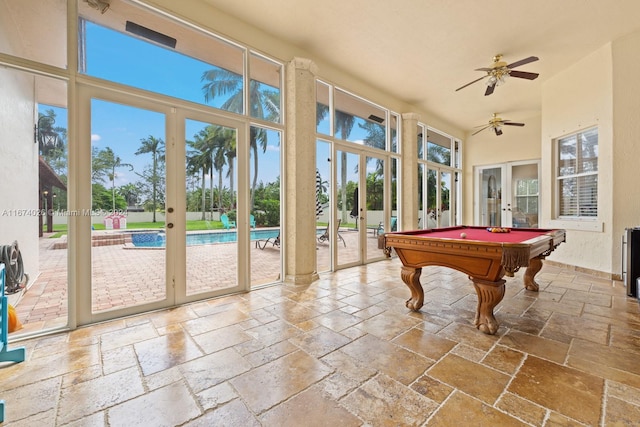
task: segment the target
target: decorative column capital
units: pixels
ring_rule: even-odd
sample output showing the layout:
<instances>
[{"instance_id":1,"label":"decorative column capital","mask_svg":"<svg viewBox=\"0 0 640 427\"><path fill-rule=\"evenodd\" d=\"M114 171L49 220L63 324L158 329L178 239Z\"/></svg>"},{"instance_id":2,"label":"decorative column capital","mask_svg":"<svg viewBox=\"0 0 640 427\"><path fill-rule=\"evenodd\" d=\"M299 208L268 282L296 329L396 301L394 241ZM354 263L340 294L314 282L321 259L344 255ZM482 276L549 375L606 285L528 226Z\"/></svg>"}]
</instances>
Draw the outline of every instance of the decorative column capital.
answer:
<instances>
[{"instance_id":1,"label":"decorative column capital","mask_svg":"<svg viewBox=\"0 0 640 427\"><path fill-rule=\"evenodd\" d=\"M318 69L317 65L310 59L298 57L294 57L290 62L295 69L305 70L310 72L314 75L317 75Z\"/></svg>"}]
</instances>

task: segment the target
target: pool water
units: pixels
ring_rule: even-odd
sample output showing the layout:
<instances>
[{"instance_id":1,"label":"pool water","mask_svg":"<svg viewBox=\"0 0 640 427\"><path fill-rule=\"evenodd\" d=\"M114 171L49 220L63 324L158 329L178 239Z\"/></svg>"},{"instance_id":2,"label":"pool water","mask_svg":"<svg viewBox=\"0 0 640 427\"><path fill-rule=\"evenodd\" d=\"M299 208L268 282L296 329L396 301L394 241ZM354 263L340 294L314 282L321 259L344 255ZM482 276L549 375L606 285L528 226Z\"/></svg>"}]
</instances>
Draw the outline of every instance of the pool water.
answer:
<instances>
[{"instance_id":1,"label":"pool water","mask_svg":"<svg viewBox=\"0 0 640 427\"><path fill-rule=\"evenodd\" d=\"M186 242L187 246L222 243L237 242L237 231L222 231L224 232L192 233L186 235ZM164 232L158 231L152 231L148 232L137 232L131 234L132 242L135 247L165 247L166 241L166 236ZM256 240L274 238L279 234L279 230L253 230L250 232L251 240Z\"/></svg>"}]
</instances>

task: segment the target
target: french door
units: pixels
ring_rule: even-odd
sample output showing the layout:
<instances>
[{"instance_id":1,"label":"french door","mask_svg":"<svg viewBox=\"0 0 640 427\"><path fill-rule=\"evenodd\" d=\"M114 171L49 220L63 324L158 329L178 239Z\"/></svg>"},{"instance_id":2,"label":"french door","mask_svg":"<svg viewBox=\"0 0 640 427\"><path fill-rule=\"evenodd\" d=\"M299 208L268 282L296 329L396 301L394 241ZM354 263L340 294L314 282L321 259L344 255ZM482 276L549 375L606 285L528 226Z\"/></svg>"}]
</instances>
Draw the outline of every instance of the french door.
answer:
<instances>
[{"instance_id":1,"label":"french door","mask_svg":"<svg viewBox=\"0 0 640 427\"><path fill-rule=\"evenodd\" d=\"M367 152L343 149L337 149L335 157L336 161L335 212L335 223L339 227L329 227L329 233L335 233L333 240L333 251L335 255L337 268L343 268L383 258L383 254L377 245L377 233L384 219L384 206L387 199L385 191L385 157L376 156Z\"/></svg>"},{"instance_id":2,"label":"french door","mask_svg":"<svg viewBox=\"0 0 640 427\"><path fill-rule=\"evenodd\" d=\"M539 211L539 162L524 161L526 162L511 162L503 164L475 167L474 221L476 225L528 228L537 228Z\"/></svg>"},{"instance_id":3,"label":"french door","mask_svg":"<svg viewBox=\"0 0 640 427\"><path fill-rule=\"evenodd\" d=\"M419 176L423 176L421 188L427 189L421 195L420 201L426 199L426 209L423 208L419 214L419 229L445 227L455 224L454 215L452 210L453 180L453 173L450 169L429 167L425 164L419 165ZM420 172L426 170L423 174Z\"/></svg>"},{"instance_id":4,"label":"french door","mask_svg":"<svg viewBox=\"0 0 640 427\"><path fill-rule=\"evenodd\" d=\"M79 276L76 288L78 325L134 314L248 289L249 216L247 212L248 165L237 159L249 159L244 123L127 94L82 85L79 91L81 118L80 122L77 173L79 214L72 228L77 234ZM221 210L211 202L224 190L227 205L235 207L236 217L234 230L214 229L213 223L218 223ZM219 168L221 185L212 162L216 154L225 156L227 169ZM206 203L194 203L191 199L199 197Z\"/></svg>"}]
</instances>

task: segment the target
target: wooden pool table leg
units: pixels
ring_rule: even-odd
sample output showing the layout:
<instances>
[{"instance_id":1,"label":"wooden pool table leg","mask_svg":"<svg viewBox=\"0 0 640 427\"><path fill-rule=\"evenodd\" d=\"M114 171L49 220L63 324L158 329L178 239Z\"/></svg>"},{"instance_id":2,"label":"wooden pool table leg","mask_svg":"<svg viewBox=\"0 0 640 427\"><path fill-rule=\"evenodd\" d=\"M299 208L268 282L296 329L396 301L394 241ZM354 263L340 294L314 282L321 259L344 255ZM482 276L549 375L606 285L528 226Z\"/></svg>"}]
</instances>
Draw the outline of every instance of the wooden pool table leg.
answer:
<instances>
[{"instance_id":1,"label":"wooden pool table leg","mask_svg":"<svg viewBox=\"0 0 640 427\"><path fill-rule=\"evenodd\" d=\"M424 298L424 294L422 286L419 279L420 279L422 268L403 267L401 270L401 277L403 281L409 288L411 292L411 298L405 302L406 307L414 311L418 311L423 306Z\"/></svg>"},{"instance_id":2,"label":"wooden pool table leg","mask_svg":"<svg viewBox=\"0 0 640 427\"><path fill-rule=\"evenodd\" d=\"M493 335L497 332L499 325L494 316L493 311L494 307L503 299L505 292L505 280L501 279L497 282L491 282L479 279L471 278L473 282L478 298L477 310L474 323L477 328L484 333Z\"/></svg>"},{"instance_id":3,"label":"wooden pool table leg","mask_svg":"<svg viewBox=\"0 0 640 427\"><path fill-rule=\"evenodd\" d=\"M524 285L527 290L537 292L539 289L539 285L535 282L534 278L537 273L541 270L543 264L542 261L545 258L540 256L530 259L529 264L525 272L523 277Z\"/></svg>"}]
</instances>

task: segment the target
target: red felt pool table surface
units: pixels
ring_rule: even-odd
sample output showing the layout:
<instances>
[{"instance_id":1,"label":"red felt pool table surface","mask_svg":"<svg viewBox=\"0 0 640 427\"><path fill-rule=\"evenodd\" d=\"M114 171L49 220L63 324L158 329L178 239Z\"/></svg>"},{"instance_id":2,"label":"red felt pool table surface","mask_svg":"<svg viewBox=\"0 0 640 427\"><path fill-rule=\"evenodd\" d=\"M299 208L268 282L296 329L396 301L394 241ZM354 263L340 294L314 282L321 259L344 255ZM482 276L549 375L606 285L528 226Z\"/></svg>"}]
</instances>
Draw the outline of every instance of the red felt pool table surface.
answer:
<instances>
[{"instance_id":1,"label":"red felt pool table surface","mask_svg":"<svg viewBox=\"0 0 640 427\"><path fill-rule=\"evenodd\" d=\"M462 226L458 227L450 227L438 229L424 230L418 230L412 235L421 237L434 238L461 239L461 233L466 233L466 240L474 240L488 242L513 243L522 243L539 237L549 232L551 230L541 229L517 229L519 228L507 229L510 231L500 233L488 231L489 227L481 227Z\"/></svg>"},{"instance_id":2,"label":"red felt pool table surface","mask_svg":"<svg viewBox=\"0 0 640 427\"><path fill-rule=\"evenodd\" d=\"M542 267L542 260L547 256L560 244L565 241L565 231L558 229L528 229L513 228L506 232L490 232L487 227L471 226L456 226L444 228L384 233L384 248L389 251L393 248L403 264L401 278L411 291L412 297L405 302L407 307L416 311L423 307L424 293L419 280L422 268L426 266L442 266L452 268L467 274L472 281L478 295L478 308L475 321L476 326L485 333L494 334L499 327L493 315L493 309L502 299L504 295L505 274L511 276L522 267L527 268L523 277L525 288L531 291L538 291L539 287L534 278Z\"/></svg>"}]
</instances>

